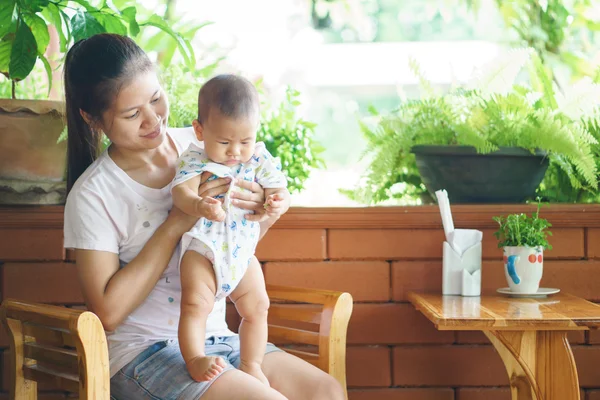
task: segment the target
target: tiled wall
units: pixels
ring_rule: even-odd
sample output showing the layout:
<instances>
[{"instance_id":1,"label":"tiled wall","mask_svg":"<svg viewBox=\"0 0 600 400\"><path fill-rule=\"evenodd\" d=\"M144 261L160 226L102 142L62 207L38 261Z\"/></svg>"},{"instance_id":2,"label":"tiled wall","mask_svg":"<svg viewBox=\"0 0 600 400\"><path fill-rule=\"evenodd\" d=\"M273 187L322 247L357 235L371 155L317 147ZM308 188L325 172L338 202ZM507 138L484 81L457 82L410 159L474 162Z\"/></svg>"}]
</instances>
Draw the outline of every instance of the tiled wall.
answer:
<instances>
[{"instance_id":1,"label":"tiled wall","mask_svg":"<svg viewBox=\"0 0 600 400\"><path fill-rule=\"evenodd\" d=\"M409 290L441 291L441 247L443 236L438 209L434 207L394 208L365 209L294 209L278 223L259 245L258 255L263 264L267 283L348 291L356 300L348 332L347 374L351 400L373 399L419 400L510 400L507 375L499 356L480 332L439 332L406 301ZM0 209L0 257L5 263L1 268L1 298L13 297L56 304L81 305L82 301L72 263L62 250L62 210L59 206L33 209ZM542 286L556 288L600 303L600 206L551 206L541 211L553 224L552 251L547 252ZM500 263L501 253L492 234L495 228L490 216L532 209L521 206L457 206L453 208L456 226L482 229L484 233L483 252L483 289L491 291L506 284ZM600 400L600 332L577 332L569 335L577 364L583 399ZM3 331L0 335L0 348L7 348L7 338ZM230 309L229 320L233 326L236 322L235 311ZM2 380L2 390L7 391L6 379Z\"/></svg>"}]
</instances>

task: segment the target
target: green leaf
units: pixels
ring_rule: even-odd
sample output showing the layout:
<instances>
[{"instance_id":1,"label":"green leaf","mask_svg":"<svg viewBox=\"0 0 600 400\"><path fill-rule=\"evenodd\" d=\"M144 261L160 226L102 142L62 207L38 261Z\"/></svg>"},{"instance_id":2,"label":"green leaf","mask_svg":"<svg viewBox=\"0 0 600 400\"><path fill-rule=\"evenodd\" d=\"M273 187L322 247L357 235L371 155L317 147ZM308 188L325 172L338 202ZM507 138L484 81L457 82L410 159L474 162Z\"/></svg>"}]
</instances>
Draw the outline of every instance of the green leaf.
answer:
<instances>
[{"instance_id":1,"label":"green leaf","mask_svg":"<svg viewBox=\"0 0 600 400\"><path fill-rule=\"evenodd\" d=\"M6 40L2 40L0 43L0 73L7 75L9 71L9 67L11 51L13 42Z\"/></svg>"},{"instance_id":2,"label":"green leaf","mask_svg":"<svg viewBox=\"0 0 600 400\"><path fill-rule=\"evenodd\" d=\"M543 63L538 55L534 54L528 66L533 88L544 95L542 99L544 105L553 109L557 109L557 104L552 79L551 73Z\"/></svg>"},{"instance_id":3,"label":"green leaf","mask_svg":"<svg viewBox=\"0 0 600 400\"><path fill-rule=\"evenodd\" d=\"M67 46L68 42L63 30L63 23L60 12L59 8L54 3L50 3L47 8L42 11L42 15L56 28L59 38L60 50L63 53L67 51Z\"/></svg>"},{"instance_id":4,"label":"green leaf","mask_svg":"<svg viewBox=\"0 0 600 400\"><path fill-rule=\"evenodd\" d=\"M178 48L184 59L186 66L191 69L195 68L195 56L192 48L190 42L182 37L176 32L171 29L162 18L157 15L152 15L148 20L140 25L145 26L150 25L158 28L171 36L176 41Z\"/></svg>"},{"instance_id":5,"label":"green leaf","mask_svg":"<svg viewBox=\"0 0 600 400\"><path fill-rule=\"evenodd\" d=\"M44 54L46 50L50 40L48 29L46 22L40 17L34 14L27 13L23 13L22 17L26 24L30 27L37 44L37 49L39 54Z\"/></svg>"},{"instance_id":6,"label":"green leaf","mask_svg":"<svg viewBox=\"0 0 600 400\"><path fill-rule=\"evenodd\" d=\"M0 38L3 38L6 34L10 32L13 27L13 14L16 2L16 0L3 0L7 3L0 8Z\"/></svg>"},{"instance_id":7,"label":"green leaf","mask_svg":"<svg viewBox=\"0 0 600 400\"><path fill-rule=\"evenodd\" d=\"M87 12L78 11L73 17L71 21L73 40L77 42L82 39L88 38L96 34L106 32L104 28L93 15Z\"/></svg>"},{"instance_id":8,"label":"green leaf","mask_svg":"<svg viewBox=\"0 0 600 400\"><path fill-rule=\"evenodd\" d=\"M168 46L160 53L160 57L159 60L161 64L162 65L167 66L171 64L176 48L175 46Z\"/></svg>"},{"instance_id":9,"label":"green leaf","mask_svg":"<svg viewBox=\"0 0 600 400\"><path fill-rule=\"evenodd\" d=\"M121 14L128 20L129 26L129 31L131 36L134 37L138 35L140 31L139 25L137 21L136 20L136 15L137 11L135 7L131 6L126 8L121 11Z\"/></svg>"},{"instance_id":10,"label":"green leaf","mask_svg":"<svg viewBox=\"0 0 600 400\"><path fill-rule=\"evenodd\" d=\"M52 70L50 65L46 57L45 57L43 53L38 53L38 57L42 60L45 70L47 74L48 82L48 97L50 94L51 89L52 87Z\"/></svg>"},{"instance_id":11,"label":"green leaf","mask_svg":"<svg viewBox=\"0 0 600 400\"><path fill-rule=\"evenodd\" d=\"M84 7L86 10L87 11L91 13L97 12L99 11L88 2L89 1L83 0L70 0Z\"/></svg>"},{"instance_id":12,"label":"green leaf","mask_svg":"<svg viewBox=\"0 0 600 400\"><path fill-rule=\"evenodd\" d=\"M40 12L44 8L48 6L49 2L49 0L18 0L17 2L20 7L24 9L28 10L34 13Z\"/></svg>"},{"instance_id":13,"label":"green leaf","mask_svg":"<svg viewBox=\"0 0 600 400\"><path fill-rule=\"evenodd\" d=\"M96 17L104 27L108 33L113 33L125 36L127 33L127 29L120 18L116 16L111 14L104 13Z\"/></svg>"},{"instance_id":14,"label":"green leaf","mask_svg":"<svg viewBox=\"0 0 600 400\"><path fill-rule=\"evenodd\" d=\"M66 42L67 46L70 42L71 44L72 36L71 21L69 17L63 10L59 8L59 13L63 21L66 28L66 33L67 31L66 38Z\"/></svg>"},{"instance_id":15,"label":"green leaf","mask_svg":"<svg viewBox=\"0 0 600 400\"><path fill-rule=\"evenodd\" d=\"M16 80L21 80L27 77L34 67L37 56L37 44L31 30L24 21L20 20L19 24L13 44L13 48L11 54L9 68L9 74L11 79Z\"/></svg>"}]
</instances>

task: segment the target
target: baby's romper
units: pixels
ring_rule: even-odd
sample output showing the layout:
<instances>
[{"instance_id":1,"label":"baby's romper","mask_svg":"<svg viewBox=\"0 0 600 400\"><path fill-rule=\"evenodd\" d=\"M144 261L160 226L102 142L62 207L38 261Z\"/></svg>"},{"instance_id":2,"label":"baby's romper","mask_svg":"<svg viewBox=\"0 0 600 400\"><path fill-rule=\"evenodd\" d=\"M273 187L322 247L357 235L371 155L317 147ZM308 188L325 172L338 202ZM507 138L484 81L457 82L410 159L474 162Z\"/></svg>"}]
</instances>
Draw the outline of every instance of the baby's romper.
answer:
<instances>
[{"instance_id":1,"label":"baby's romper","mask_svg":"<svg viewBox=\"0 0 600 400\"><path fill-rule=\"evenodd\" d=\"M183 236L181 242L180 262L186 251L193 250L204 256L212 263L215 274L217 291L216 296L217 301L227 296L235 289L243 276L255 251L260 232L259 223L245 220L244 215L249 212L231 204L230 195L232 190L245 190L234 185L234 179L241 178L247 181L255 181L265 189L287 187L287 180L281 169L279 159L272 156L267 150L263 142L257 142L253 157L246 163L230 167L210 161L202 148L193 144L179 157L176 175L172 183L173 187L207 171L218 177L232 177L232 182L223 200L223 207L227 215L223 222L212 221L201 217L194 227Z\"/></svg>"}]
</instances>

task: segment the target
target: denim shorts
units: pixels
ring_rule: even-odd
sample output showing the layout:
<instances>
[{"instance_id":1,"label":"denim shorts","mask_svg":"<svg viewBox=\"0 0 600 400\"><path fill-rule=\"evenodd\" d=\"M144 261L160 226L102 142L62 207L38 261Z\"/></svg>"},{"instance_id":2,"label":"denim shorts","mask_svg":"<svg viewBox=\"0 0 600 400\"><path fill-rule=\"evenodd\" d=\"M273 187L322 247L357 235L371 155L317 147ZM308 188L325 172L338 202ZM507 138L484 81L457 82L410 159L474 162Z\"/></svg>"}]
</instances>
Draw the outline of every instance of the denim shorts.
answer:
<instances>
[{"instance_id":1,"label":"denim shorts","mask_svg":"<svg viewBox=\"0 0 600 400\"><path fill-rule=\"evenodd\" d=\"M190 377L176 340L170 340L158 342L149 347L140 354L111 378L111 399L116 400L194 400L200 398L208 389L212 383L225 371L239 367L240 359L240 343L238 335L223 337L211 337L205 341L205 355L222 357L227 365L223 372L211 381L203 382L196 382ZM268 342L265 354L277 351L282 351L272 344Z\"/></svg>"}]
</instances>

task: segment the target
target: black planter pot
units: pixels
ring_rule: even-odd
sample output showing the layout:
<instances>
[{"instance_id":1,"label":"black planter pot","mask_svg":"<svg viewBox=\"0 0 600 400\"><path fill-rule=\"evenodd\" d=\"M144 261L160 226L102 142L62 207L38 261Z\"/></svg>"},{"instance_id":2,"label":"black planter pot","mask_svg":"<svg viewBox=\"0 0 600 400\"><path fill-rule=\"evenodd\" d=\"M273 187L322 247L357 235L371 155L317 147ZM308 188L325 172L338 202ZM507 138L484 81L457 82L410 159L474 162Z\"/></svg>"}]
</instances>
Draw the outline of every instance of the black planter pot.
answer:
<instances>
[{"instance_id":1,"label":"black planter pot","mask_svg":"<svg viewBox=\"0 0 600 400\"><path fill-rule=\"evenodd\" d=\"M416 157L416 163L423 182L434 199L436 190L446 189L451 203L519 203L534 195L547 170L549 162L545 152L532 153L524 149L513 147L504 147L495 152L486 154L478 154L475 148L470 146L447 146L420 145L412 147L412 151Z\"/></svg>"}]
</instances>

